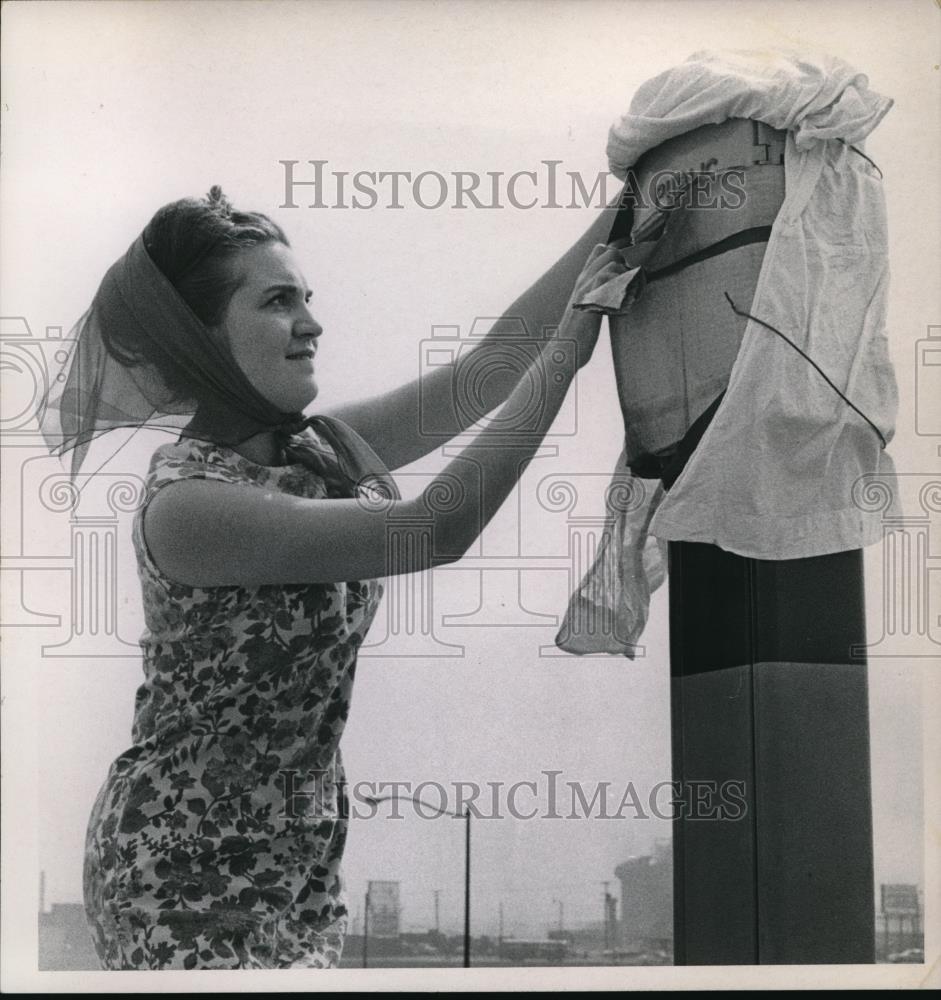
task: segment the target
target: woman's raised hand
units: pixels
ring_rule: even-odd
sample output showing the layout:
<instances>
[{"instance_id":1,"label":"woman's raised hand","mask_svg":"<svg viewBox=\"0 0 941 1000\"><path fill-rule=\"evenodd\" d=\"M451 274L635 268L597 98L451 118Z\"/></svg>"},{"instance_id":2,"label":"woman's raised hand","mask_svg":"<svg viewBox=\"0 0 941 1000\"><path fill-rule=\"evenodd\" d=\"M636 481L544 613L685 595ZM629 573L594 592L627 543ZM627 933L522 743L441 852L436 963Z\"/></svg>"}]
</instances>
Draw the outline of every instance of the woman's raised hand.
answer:
<instances>
[{"instance_id":1,"label":"woman's raised hand","mask_svg":"<svg viewBox=\"0 0 941 1000\"><path fill-rule=\"evenodd\" d=\"M594 350L600 332L601 312L579 308L575 305L586 295L601 285L625 271L627 266L621 252L624 246L629 245L629 241L622 240L611 244L599 244L594 247L576 281L557 333L558 338L576 341L578 349L578 368L583 367L589 360Z\"/></svg>"}]
</instances>

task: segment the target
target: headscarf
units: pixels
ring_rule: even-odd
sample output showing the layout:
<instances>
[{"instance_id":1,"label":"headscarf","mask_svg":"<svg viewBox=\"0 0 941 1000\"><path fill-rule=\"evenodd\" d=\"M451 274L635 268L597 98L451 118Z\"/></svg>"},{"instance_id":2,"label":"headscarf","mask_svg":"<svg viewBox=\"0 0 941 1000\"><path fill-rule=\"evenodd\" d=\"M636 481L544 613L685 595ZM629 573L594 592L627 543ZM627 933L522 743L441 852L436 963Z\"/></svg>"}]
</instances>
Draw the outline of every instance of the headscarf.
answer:
<instances>
[{"instance_id":1,"label":"headscarf","mask_svg":"<svg viewBox=\"0 0 941 1000\"><path fill-rule=\"evenodd\" d=\"M333 495L355 496L364 479L386 497L399 497L395 483L371 448L347 424L333 418L281 412L256 389L233 358L225 337L200 320L153 261L141 235L107 271L91 305L71 333L74 346L46 398L40 419L43 434L55 456L72 451L71 474L76 477L92 440L113 428L180 428L182 437L196 438L231 448L263 431L273 430L290 457L310 468L333 486ZM163 357L185 371L195 398L180 400L167 385L153 359ZM129 340L147 347L144 356L123 357L120 348L110 353L106 345L115 331L134 334ZM311 435L300 437L308 427L330 444L333 454L311 440Z\"/></svg>"}]
</instances>

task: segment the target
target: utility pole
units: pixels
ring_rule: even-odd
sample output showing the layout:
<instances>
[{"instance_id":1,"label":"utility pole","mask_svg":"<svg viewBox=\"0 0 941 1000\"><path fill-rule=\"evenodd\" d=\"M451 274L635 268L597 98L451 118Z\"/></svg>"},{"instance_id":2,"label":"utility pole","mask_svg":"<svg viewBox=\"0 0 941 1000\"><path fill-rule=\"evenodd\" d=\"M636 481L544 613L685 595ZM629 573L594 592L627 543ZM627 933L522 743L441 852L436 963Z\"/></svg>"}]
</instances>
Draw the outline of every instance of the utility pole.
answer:
<instances>
[{"instance_id":1,"label":"utility pole","mask_svg":"<svg viewBox=\"0 0 941 1000\"><path fill-rule=\"evenodd\" d=\"M615 950L618 943L618 924L616 908L617 900L614 895L606 892L606 905L607 909L609 934L612 950Z\"/></svg>"},{"instance_id":2,"label":"utility pole","mask_svg":"<svg viewBox=\"0 0 941 1000\"><path fill-rule=\"evenodd\" d=\"M471 813L468 805L464 810L465 828L465 888L464 911L464 944L463 967L470 968L471 931L470 904L471 882Z\"/></svg>"},{"instance_id":3,"label":"utility pole","mask_svg":"<svg viewBox=\"0 0 941 1000\"><path fill-rule=\"evenodd\" d=\"M433 890L434 900L435 928L436 935L440 933L439 906L440 889Z\"/></svg>"},{"instance_id":4,"label":"utility pole","mask_svg":"<svg viewBox=\"0 0 941 1000\"><path fill-rule=\"evenodd\" d=\"M558 930L561 935L564 931L564 902L560 899L557 898L552 901L557 904L559 909L558 912Z\"/></svg>"},{"instance_id":5,"label":"utility pole","mask_svg":"<svg viewBox=\"0 0 941 1000\"><path fill-rule=\"evenodd\" d=\"M504 914L502 901L500 901L498 910L499 916L499 925L498 942L502 945L504 934Z\"/></svg>"},{"instance_id":6,"label":"utility pole","mask_svg":"<svg viewBox=\"0 0 941 1000\"><path fill-rule=\"evenodd\" d=\"M611 949L609 923L609 905L608 901L609 897L608 887L611 880L601 881L604 893L603 899L604 929L604 948L606 952Z\"/></svg>"}]
</instances>

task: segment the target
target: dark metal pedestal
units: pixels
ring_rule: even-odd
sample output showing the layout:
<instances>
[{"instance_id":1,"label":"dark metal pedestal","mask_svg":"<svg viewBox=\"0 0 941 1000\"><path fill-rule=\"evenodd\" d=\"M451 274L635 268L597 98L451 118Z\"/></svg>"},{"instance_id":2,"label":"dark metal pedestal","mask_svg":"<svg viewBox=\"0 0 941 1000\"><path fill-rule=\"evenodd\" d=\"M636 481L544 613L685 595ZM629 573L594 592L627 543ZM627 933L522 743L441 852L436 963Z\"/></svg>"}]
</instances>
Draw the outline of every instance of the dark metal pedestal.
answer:
<instances>
[{"instance_id":1,"label":"dark metal pedestal","mask_svg":"<svg viewBox=\"0 0 941 1000\"><path fill-rule=\"evenodd\" d=\"M669 558L673 773L681 804L674 825L675 964L873 963L874 959L874 913L867 669L850 651L866 642L861 550L802 560L762 561L738 557L711 545L671 542Z\"/></svg>"}]
</instances>

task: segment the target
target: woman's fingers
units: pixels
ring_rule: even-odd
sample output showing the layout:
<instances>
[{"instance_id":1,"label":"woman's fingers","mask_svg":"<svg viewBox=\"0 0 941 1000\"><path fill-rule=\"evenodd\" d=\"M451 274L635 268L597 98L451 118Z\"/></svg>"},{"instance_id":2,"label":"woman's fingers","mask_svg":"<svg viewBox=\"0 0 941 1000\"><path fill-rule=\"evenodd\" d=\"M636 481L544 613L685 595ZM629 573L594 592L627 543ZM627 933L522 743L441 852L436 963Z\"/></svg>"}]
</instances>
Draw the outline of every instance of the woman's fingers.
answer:
<instances>
[{"instance_id":1,"label":"woman's fingers","mask_svg":"<svg viewBox=\"0 0 941 1000\"><path fill-rule=\"evenodd\" d=\"M626 247L614 245L600 245L596 248L597 253L593 251L583 269L583 273L590 271L595 271L613 262L618 263L624 267L624 257L623 252Z\"/></svg>"},{"instance_id":2,"label":"woman's fingers","mask_svg":"<svg viewBox=\"0 0 941 1000\"><path fill-rule=\"evenodd\" d=\"M599 244L594 247L582 268L582 274L591 273L613 261L623 259L621 249L615 246L606 244Z\"/></svg>"},{"instance_id":3,"label":"woman's fingers","mask_svg":"<svg viewBox=\"0 0 941 1000\"><path fill-rule=\"evenodd\" d=\"M622 250L616 246L602 244L595 247L588 259L576 283L576 294L582 294L592 289L602 282L624 272L627 268L623 256Z\"/></svg>"},{"instance_id":4,"label":"woman's fingers","mask_svg":"<svg viewBox=\"0 0 941 1000\"><path fill-rule=\"evenodd\" d=\"M591 251L574 283L574 288L576 292L583 287L586 283L591 281L598 268L606 265L610 259L609 254L610 248L603 244L598 244Z\"/></svg>"},{"instance_id":5,"label":"woman's fingers","mask_svg":"<svg viewBox=\"0 0 941 1000\"><path fill-rule=\"evenodd\" d=\"M601 262L605 262L616 259L621 259L622 255L623 247L613 244L599 244L594 247L587 260L582 271L595 267Z\"/></svg>"},{"instance_id":6,"label":"woman's fingers","mask_svg":"<svg viewBox=\"0 0 941 1000\"><path fill-rule=\"evenodd\" d=\"M605 252L610 248L608 244L601 243L595 245L590 252L583 269L591 264L597 257Z\"/></svg>"},{"instance_id":7,"label":"woman's fingers","mask_svg":"<svg viewBox=\"0 0 941 1000\"><path fill-rule=\"evenodd\" d=\"M622 261L618 260L607 264L594 274L591 286L595 287L624 273L628 270L627 266Z\"/></svg>"}]
</instances>

